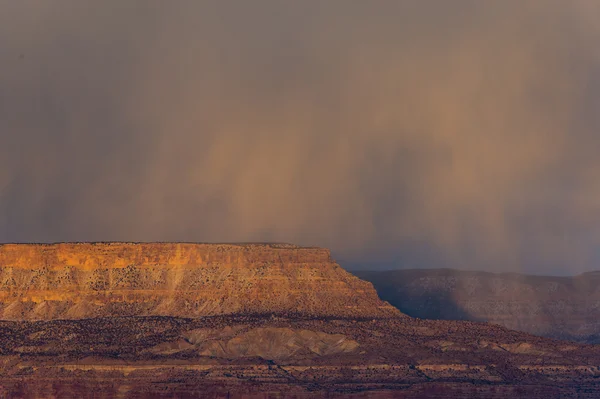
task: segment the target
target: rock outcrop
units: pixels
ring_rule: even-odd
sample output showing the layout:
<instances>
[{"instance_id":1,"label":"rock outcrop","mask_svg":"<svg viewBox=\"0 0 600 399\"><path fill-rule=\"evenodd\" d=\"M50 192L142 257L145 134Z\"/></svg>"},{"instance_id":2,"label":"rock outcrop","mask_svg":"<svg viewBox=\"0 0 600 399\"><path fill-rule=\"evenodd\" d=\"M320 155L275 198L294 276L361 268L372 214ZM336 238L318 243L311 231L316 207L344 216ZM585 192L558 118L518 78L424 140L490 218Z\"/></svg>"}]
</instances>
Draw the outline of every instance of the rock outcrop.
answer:
<instances>
[{"instance_id":1,"label":"rock outcrop","mask_svg":"<svg viewBox=\"0 0 600 399\"><path fill-rule=\"evenodd\" d=\"M568 339L591 343L600 343L600 273L593 272L571 277L541 276L526 275L514 273L495 273L464 271L448 269L401 270L378 272L355 272L358 276L372 282L375 286L381 298L388 301L410 316L433 319L482 321L499 324L508 328L554 338Z\"/></svg>"},{"instance_id":2,"label":"rock outcrop","mask_svg":"<svg viewBox=\"0 0 600 399\"><path fill-rule=\"evenodd\" d=\"M363 281L345 271L331 259L330 253L327 249L298 247L286 244L102 243L63 243L59 244L0 244L0 320L19 320L80 319L94 317L136 316L166 316L189 317L230 314L295 314L313 317L392 317L400 315L399 311L378 298L371 284Z\"/></svg>"},{"instance_id":3,"label":"rock outcrop","mask_svg":"<svg viewBox=\"0 0 600 399\"><path fill-rule=\"evenodd\" d=\"M207 356L215 358L228 358L257 357L270 360L281 360L300 357L307 358L318 356L328 356L355 351L360 346L357 342L348 338L342 334L329 334L319 331L300 329L269 327L263 327L253 328L247 325L238 325L233 327L229 326L219 329L200 329L184 332L179 340L158 345L149 349L150 353L161 355L172 355L192 350L202 356Z\"/></svg>"}]
</instances>

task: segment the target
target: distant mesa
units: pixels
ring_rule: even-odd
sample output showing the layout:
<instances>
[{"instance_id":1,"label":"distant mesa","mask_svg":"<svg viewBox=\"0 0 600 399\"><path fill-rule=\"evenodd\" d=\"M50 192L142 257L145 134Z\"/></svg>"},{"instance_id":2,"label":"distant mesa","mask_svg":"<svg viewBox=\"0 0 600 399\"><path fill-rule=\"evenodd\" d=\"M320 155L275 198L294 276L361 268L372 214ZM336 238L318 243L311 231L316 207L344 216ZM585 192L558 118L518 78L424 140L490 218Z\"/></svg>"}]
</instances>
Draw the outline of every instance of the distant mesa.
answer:
<instances>
[{"instance_id":1,"label":"distant mesa","mask_svg":"<svg viewBox=\"0 0 600 399\"><path fill-rule=\"evenodd\" d=\"M234 314L262 314L297 315L311 317L395 317L402 315L397 309L379 299L372 285L348 273L332 260L329 250L281 243L197 244L192 243L110 243L4 244L0 245L0 320L43 320L122 316L160 316L193 317Z\"/></svg>"},{"instance_id":2,"label":"distant mesa","mask_svg":"<svg viewBox=\"0 0 600 399\"><path fill-rule=\"evenodd\" d=\"M415 269L376 272L372 271L354 272L360 277L373 283L382 299L388 301L410 316L429 319L484 321L494 323L516 330L553 338L575 340L590 343L600 343L600 272L591 272L569 277L527 275L515 273L495 273L446 269Z\"/></svg>"}]
</instances>

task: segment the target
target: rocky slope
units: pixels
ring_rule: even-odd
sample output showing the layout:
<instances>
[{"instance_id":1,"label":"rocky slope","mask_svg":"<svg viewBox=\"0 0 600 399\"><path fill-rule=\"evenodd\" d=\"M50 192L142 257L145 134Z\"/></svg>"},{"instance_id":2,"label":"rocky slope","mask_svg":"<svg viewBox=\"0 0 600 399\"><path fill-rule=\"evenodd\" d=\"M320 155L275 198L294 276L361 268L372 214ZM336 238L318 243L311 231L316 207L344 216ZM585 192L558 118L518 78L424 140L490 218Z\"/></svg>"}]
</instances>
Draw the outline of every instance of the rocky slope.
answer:
<instances>
[{"instance_id":1,"label":"rocky slope","mask_svg":"<svg viewBox=\"0 0 600 399\"><path fill-rule=\"evenodd\" d=\"M463 271L448 269L433 269L429 270L400 270L380 272L355 272L358 276L372 282L375 286L381 298L388 301L407 314L414 317L434 319L485 321L499 324L508 328L554 338L569 339L592 343L600 343L600 273L587 273L572 277L536 276L511 273L498 274L494 273Z\"/></svg>"},{"instance_id":2,"label":"rocky slope","mask_svg":"<svg viewBox=\"0 0 600 399\"><path fill-rule=\"evenodd\" d=\"M87 397L110 398L184 397L219 398L235 397L256 398L354 397L359 398L523 398L531 399L594 398L600 397L600 346L583 345L533 336L482 323L420 320L403 317L366 320L344 319L225 316L215 316L192 319L165 317L125 317L27 322L0 321L0 397L41 398L62 398Z\"/></svg>"},{"instance_id":3,"label":"rocky slope","mask_svg":"<svg viewBox=\"0 0 600 399\"><path fill-rule=\"evenodd\" d=\"M331 259L329 251L321 248L306 248L283 244L241 244L237 245L168 243L65 243L44 245L26 244L0 244L0 320L76 319L106 316L149 316L153 315L191 317L225 314L282 314L295 313L314 316L367 317L386 317L399 315L398 311L378 298L371 284L358 279L345 271Z\"/></svg>"}]
</instances>

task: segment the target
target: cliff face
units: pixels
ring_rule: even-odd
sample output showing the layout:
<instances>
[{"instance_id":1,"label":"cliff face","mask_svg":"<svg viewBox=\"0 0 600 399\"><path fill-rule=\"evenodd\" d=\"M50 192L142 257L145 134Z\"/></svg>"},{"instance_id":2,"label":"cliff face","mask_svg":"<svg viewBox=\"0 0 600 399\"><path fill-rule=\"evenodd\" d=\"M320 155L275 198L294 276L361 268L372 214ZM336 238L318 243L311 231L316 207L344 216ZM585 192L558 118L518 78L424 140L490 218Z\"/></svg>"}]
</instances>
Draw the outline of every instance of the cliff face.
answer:
<instances>
[{"instance_id":1,"label":"cliff face","mask_svg":"<svg viewBox=\"0 0 600 399\"><path fill-rule=\"evenodd\" d=\"M62 244L0 244L0 319L8 320L63 319L76 319L107 316L150 315L193 317L226 314L295 313L310 316L377 317L398 316L400 312L378 298L371 284L363 281L346 272L332 260L328 250L319 248L306 248L283 244L242 244L236 245L165 243L66 243Z\"/></svg>"},{"instance_id":2,"label":"cliff face","mask_svg":"<svg viewBox=\"0 0 600 399\"><path fill-rule=\"evenodd\" d=\"M600 273L588 273L572 277L536 276L508 273L502 274L441 269L439 270L401 270L382 272L357 272L358 276L372 282L375 286L380 296L410 316L433 319L485 321L502 325L508 328L554 338L571 339L592 343L600 343Z\"/></svg>"}]
</instances>

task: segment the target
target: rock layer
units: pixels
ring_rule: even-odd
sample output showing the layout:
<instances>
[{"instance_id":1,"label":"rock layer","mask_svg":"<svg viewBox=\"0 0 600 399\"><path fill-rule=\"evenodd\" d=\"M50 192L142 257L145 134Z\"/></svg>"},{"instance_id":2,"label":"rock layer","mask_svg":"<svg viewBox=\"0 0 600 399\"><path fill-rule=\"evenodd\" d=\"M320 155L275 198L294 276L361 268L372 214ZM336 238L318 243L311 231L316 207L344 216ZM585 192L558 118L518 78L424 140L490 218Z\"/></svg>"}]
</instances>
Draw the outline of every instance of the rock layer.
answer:
<instances>
[{"instance_id":1,"label":"rock layer","mask_svg":"<svg viewBox=\"0 0 600 399\"><path fill-rule=\"evenodd\" d=\"M149 316L153 315L187 317L229 314L299 314L308 316L361 317L391 317L400 315L399 311L378 298L371 284L363 281L346 272L332 260L327 249L299 247L287 244L200 244L178 243L63 243L59 244L0 244L0 320L72 319L109 316Z\"/></svg>"}]
</instances>

